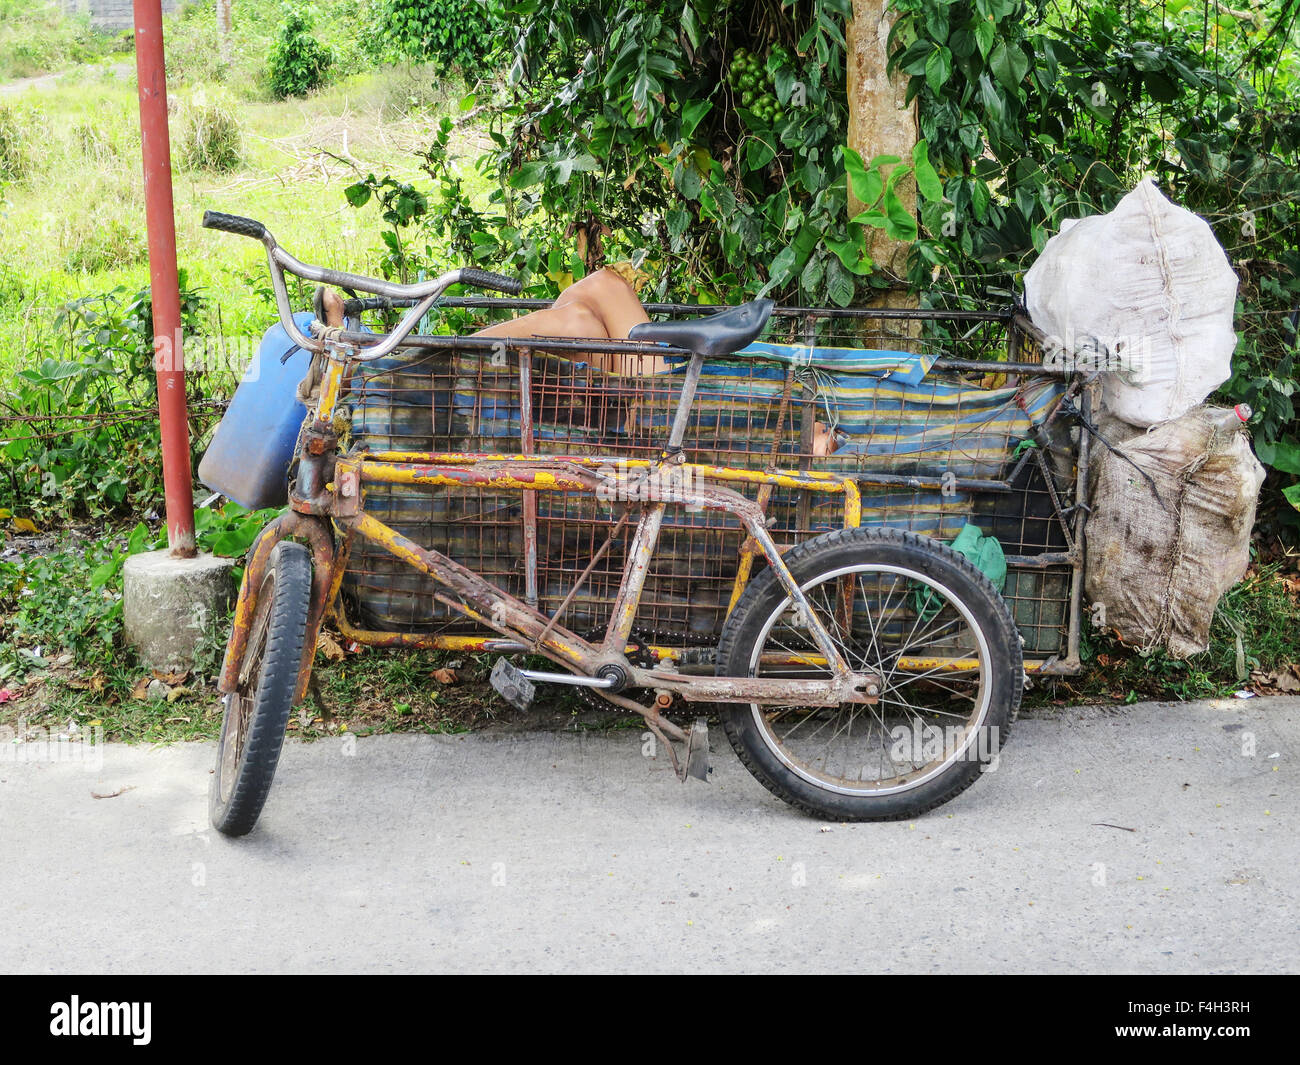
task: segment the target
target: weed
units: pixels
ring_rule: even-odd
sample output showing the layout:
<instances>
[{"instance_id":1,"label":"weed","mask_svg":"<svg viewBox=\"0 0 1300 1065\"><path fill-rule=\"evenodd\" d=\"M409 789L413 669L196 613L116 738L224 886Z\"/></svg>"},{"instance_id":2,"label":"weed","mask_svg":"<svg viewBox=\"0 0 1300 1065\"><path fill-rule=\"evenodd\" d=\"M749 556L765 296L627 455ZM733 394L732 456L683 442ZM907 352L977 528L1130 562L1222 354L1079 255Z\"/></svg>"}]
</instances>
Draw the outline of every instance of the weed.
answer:
<instances>
[{"instance_id":1,"label":"weed","mask_svg":"<svg viewBox=\"0 0 1300 1065\"><path fill-rule=\"evenodd\" d=\"M27 132L31 117L0 101L0 183L20 181L27 177L33 167Z\"/></svg>"},{"instance_id":2,"label":"weed","mask_svg":"<svg viewBox=\"0 0 1300 1065\"><path fill-rule=\"evenodd\" d=\"M241 125L232 108L222 100L199 89L191 96L190 101L178 105L172 142L174 164L187 170L229 171L238 168L243 163L243 135Z\"/></svg>"}]
</instances>

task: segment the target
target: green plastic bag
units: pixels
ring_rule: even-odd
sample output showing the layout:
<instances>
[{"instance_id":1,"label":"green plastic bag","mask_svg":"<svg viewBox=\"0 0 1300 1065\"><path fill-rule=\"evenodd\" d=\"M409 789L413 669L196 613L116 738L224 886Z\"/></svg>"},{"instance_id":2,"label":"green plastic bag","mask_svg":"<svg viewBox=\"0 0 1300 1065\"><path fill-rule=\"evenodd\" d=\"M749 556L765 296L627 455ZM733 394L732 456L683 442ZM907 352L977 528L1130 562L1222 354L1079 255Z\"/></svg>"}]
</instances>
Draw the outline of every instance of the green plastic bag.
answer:
<instances>
[{"instance_id":1,"label":"green plastic bag","mask_svg":"<svg viewBox=\"0 0 1300 1065\"><path fill-rule=\"evenodd\" d=\"M984 535L977 526L967 523L949 545L953 550L967 558L992 582L999 592L1005 589L1007 570L1005 556L999 541L995 537ZM914 606L923 621L928 621L938 614L943 604L939 596L929 587L918 584L914 592Z\"/></svg>"}]
</instances>

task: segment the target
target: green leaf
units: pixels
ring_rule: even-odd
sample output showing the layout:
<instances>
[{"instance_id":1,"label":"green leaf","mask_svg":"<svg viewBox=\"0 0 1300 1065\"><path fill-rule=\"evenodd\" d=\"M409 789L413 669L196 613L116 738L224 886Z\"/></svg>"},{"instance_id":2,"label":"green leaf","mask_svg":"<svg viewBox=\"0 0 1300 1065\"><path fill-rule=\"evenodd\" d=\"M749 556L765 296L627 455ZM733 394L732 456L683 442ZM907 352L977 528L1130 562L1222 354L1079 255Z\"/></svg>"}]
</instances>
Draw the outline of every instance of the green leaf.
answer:
<instances>
[{"instance_id":1,"label":"green leaf","mask_svg":"<svg viewBox=\"0 0 1300 1065\"><path fill-rule=\"evenodd\" d=\"M574 171L589 172L596 168L596 160L589 154L583 153L576 156L557 160L555 164L556 170L555 182L560 185L567 184Z\"/></svg>"},{"instance_id":2,"label":"green leaf","mask_svg":"<svg viewBox=\"0 0 1300 1065\"><path fill-rule=\"evenodd\" d=\"M792 277L795 271L797 252L792 244L782 249L772 260L769 266L769 278L771 286L782 286Z\"/></svg>"},{"instance_id":3,"label":"green leaf","mask_svg":"<svg viewBox=\"0 0 1300 1065\"><path fill-rule=\"evenodd\" d=\"M811 256L801 274L799 283L802 291L811 296L815 297L826 271L826 261L823 257Z\"/></svg>"},{"instance_id":4,"label":"green leaf","mask_svg":"<svg viewBox=\"0 0 1300 1065\"><path fill-rule=\"evenodd\" d=\"M698 49L702 40L702 36L698 18L691 4L685 3L682 14L682 27L692 48Z\"/></svg>"},{"instance_id":5,"label":"green leaf","mask_svg":"<svg viewBox=\"0 0 1300 1065\"><path fill-rule=\"evenodd\" d=\"M1005 119L1005 101L987 74L981 74L979 80L979 87L980 99L988 119L992 124L1001 125Z\"/></svg>"},{"instance_id":6,"label":"green leaf","mask_svg":"<svg viewBox=\"0 0 1300 1065\"><path fill-rule=\"evenodd\" d=\"M1294 507L1300 511L1300 482L1283 489L1282 494L1285 499Z\"/></svg>"},{"instance_id":7,"label":"green leaf","mask_svg":"<svg viewBox=\"0 0 1300 1065\"><path fill-rule=\"evenodd\" d=\"M1300 446L1287 440L1274 441L1260 440L1256 442L1256 454L1260 461L1278 471L1293 474L1300 474Z\"/></svg>"},{"instance_id":8,"label":"green leaf","mask_svg":"<svg viewBox=\"0 0 1300 1065\"><path fill-rule=\"evenodd\" d=\"M92 590L102 587L115 577L122 564L122 558L117 556L95 568L91 573L90 586Z\"/></svg>"},{"instance_id":9,"label":"green leaf","mask_svg":"<svg viewBox=\"0 0 1300 1065\"><path fill-rule=\"evenodd\" d=\"M916 240L918 233L917 222L912 212L892 190L885 197L885 206L887 217L885 228L886 235L891 239L904 242L910 242Z\"/></svg>"},{"instance_id":10,"label":"green leaf","mask_svg":"<svg viewBox=\"0 0 1300 1065\"><path fill-rule=\"evenodd\" d=\"M372 191L369 185L363 182L359 182L345 188L344 193L349 204L356 209L365 205L371 198Z\"/></svg>"},{"instance_id":11,"label":"green leaf","mask_svg":"<svg viewBox=\"0 0 1300 1065\"><path fill-rule=\"evenodd\" d=\"M952 52L945 46L940 46L930 54L926 61L925 68L925 80L932 93L937 94L950 77L952 68Z\"/></svg>"},{"instance_id":12,"label":"green leaf","mask_svg":"<svg viewBox=\"0 0 1300 1065\"><path fill-rule=\"evenodd\" d=\"M684 234L690 223L690 212L680 207L674 207L666 213L665 220L670 236L675 239L679 238Z\"/></svg>"},{"instance_id":13,"label":"green leaf","mask_svg":"<svg viewBox=\"0 0 1300 1065\"><path fill-rule=\"evenodd\" d=\"M884 183L874 160L870 168L865 165L859 153L852 149L846 147L843 154L846 171L853 194L863 204L868 207L873 207L883 191Z\"/></svg>"},{"instance_id":14,"label":"green leaf","mask_svg":"<svg viewBox=\"0 0 1300 1065\"><path fill-rule=\"evenodd\" d=\"M543 160L535 160L524 163L509 177L508 184L514 188L527 188L541 183L548 167L548 163Z\"/></svg>"},{"instance_id":15,"label":"green leaf","mask_svg":"<svg viewBox=\"0 0 1300 1065\"><path fill-rule=\"evenodd\" d=\"M863 211L856 215L851 219L852 223L862 225L868 225L878 228L882 228L886 225L887 217L883 211L872 209Z\"/></svg>"},{"instance_id":16,"label":"green leaf","mask_svg":"<svg viewBox=\"0 0 1300 1065\"><path fill-rule=\"evenodd\" d=\"M1016 91L1029 70L1029 61L1017 42L1008 43L1004 40L998 40L989 58L989 65L998 81L1010 91Z\"/></svg>"},{"instance_id":17,"label":"green leaf","mask_svg":"<svg viewBox=\"0 0 1300 1065\"><path fill-rule=\"evenodd\" d=\"M866 251L866 241L859 229L857 239L850 238L841 241L830 238L824 238L825 245L839 260L843 266L851 272L860 276L870 274L873 263Z\"/></svg>"},{"instance_id":18,"label":"green leaf","mask_svg":"<svg viewBox=\"0 0 1300 1065\"><path fill-rule=\"evenodd\" d=\"M991 18L976 18L973 30L974 36L981 55L987 58L996 38L996 26Z\"/></svg>"},{"instance_id":19,"label":"green leaf","mask_svg":"<svg viewBox=\"0 0 1300 1065\"><path fill-rule=\"evenodd\" d=\"M837 258L832 258L827 261L826 278L828 299L837 306L846 307L852 302L855 294L855 286L853 277L843 266Z\"/></svg>"},{"instance_id":20,"label":"green leaf","mask_svg":"<svg viewBox=\"0 0 1300 1065\"><path fill-rule=\"evenodd\" d=\"M746 164L751 171L758 170L766 166L775 158L776 152L775 147L759 137L753 137L748 140L746 148Z\"/></svg>"},{"instance_id":21,"label":"green leaf","mask_svg":"<svg viewBox=\"0 0 1300 1065\"><path fill-rule=\"evenodd\" d=\"M681 138L688 141L703 118L713 106L712 101L707 99L689 101L682 107L681 118Z\"/></svg>"},{"instance_id":22,"label":"green leaf","mask_svg":"<svg viewBox=\"0 0 1300 1065\"><path fill-rule=\"evenodd\" d=\"M256 519L247 522L235 529L217 534L213 539L210 550L215 554L224 557L240 557L245 554L262 527L261 521Z\"/></svg>"},{"instance_id":23,"label":"green leaf","mask_svg":"<svg viewBox=\"0 0 1300 1065\"><path fill-rule=\"evenodd\" d=\"M923 197L930 202L937 202L943 200L943 190L942 183L928 158L928 144L923 140L917 143L912 152L912 164L918 189Z\"/></svg>"}]
</instances>

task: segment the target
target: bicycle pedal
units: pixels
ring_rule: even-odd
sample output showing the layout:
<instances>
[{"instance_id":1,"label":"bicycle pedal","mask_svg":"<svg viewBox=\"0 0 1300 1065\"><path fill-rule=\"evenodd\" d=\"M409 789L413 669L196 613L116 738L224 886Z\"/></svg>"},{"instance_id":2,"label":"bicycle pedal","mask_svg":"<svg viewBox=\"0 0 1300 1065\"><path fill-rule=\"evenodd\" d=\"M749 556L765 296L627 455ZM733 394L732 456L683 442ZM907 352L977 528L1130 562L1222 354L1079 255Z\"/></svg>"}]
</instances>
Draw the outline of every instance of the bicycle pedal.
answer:
<instances>
[{"instance_id":1,"label":"bicycle pedal","mask_svg":"<svg viewBox=\"0 0 1300 1065\"><path fill-rule=\"evenodd\" d=\"M709 749L707 724L705 718L697 718L691 728L688 738L683 780L688 776L704 782L708 782L709 766Z\"/></svg>"},{"instance_id":2,"label":"bicycle pedal","mask_svg":"<svg viewBox=\"0 0 1300 1065\"><path fill-rule=\"evenodd\" d=\"M508 703L517 709L523 711L529 710L536 697L536 685L523 675L521 671L503 657L497 659L490 673L489 681L494 690Z\"/></svg>"}]
</instances>

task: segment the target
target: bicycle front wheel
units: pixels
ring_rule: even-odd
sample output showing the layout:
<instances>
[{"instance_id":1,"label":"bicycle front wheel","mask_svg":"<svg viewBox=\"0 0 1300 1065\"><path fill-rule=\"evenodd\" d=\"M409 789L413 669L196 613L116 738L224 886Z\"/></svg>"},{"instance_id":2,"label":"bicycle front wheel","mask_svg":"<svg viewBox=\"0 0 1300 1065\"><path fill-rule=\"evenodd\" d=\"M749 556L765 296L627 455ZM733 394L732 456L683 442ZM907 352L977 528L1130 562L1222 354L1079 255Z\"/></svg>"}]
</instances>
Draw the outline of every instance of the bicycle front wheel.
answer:
<instances>
[{"instance_id":1,"label":"bicycle front wheel","mask_svg":"<svg viewBox=\"0 0 1300 1065\"><path fill-rule=\"evenodd\" d=\"M210 818L214 827L228 836L241 836L252 830L264 806L278 764L301 665L310 602L312 570L310 556L304 545L284 540L273 549L261 587L236 690L226 697L224 719L218 743L217 760L210 788Z\"/></svg>"},{"instance_id":2,"label":"bicycle front wheel","mask_svg":"<svg viewBox=\"0 0 1300 1065\"><path fill-rule=\"evenodd\" d=\"M819 818L847 821L892 820L914 817L949 800L971 785L997 758L1019 706L1023 685L1021 645L1009 608L992 584L967 559L934 540L897 529L850 529L816 537L783 556L809 605L852 669L880 675L879 701L826 707L732 704L718 709L727 735L738 756L761 783L783 800ZM801 679L830 677L830 670L811 637L808 624L770 568L753 580L724 626L717 655L719 675Z\"/></svg>"}]
</instances>

